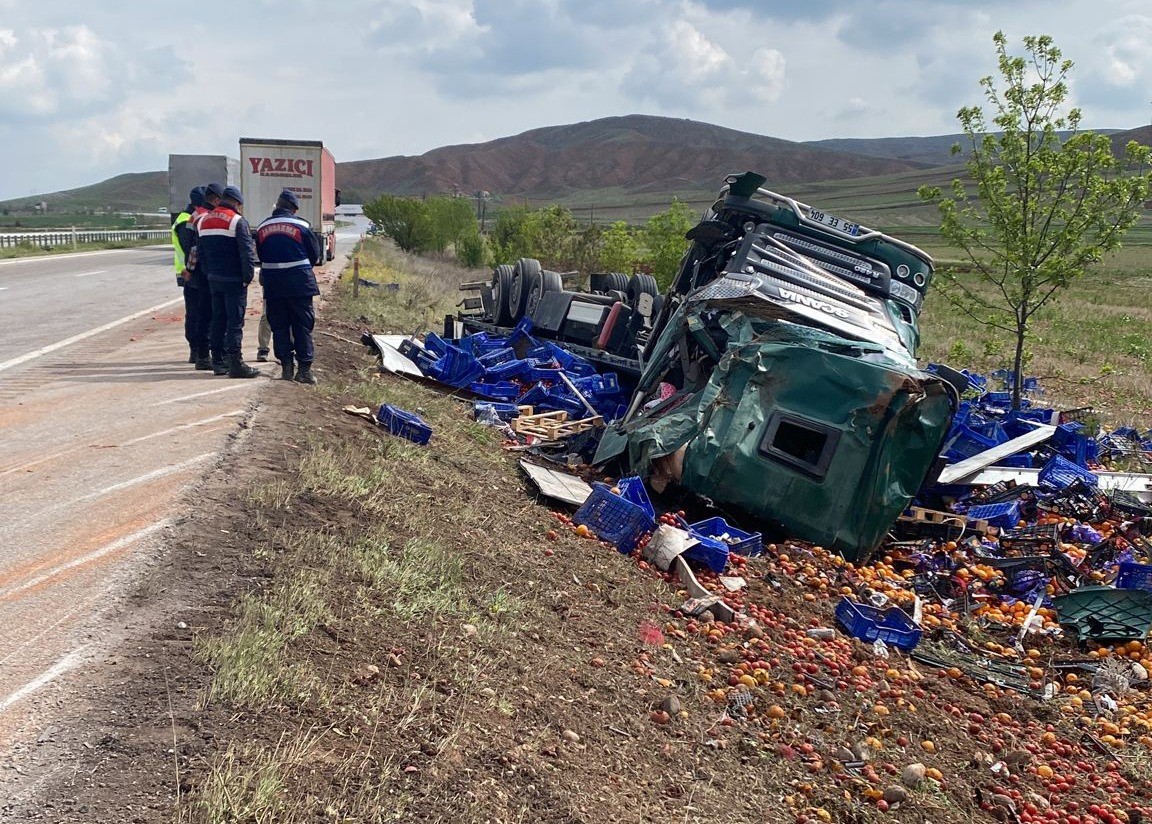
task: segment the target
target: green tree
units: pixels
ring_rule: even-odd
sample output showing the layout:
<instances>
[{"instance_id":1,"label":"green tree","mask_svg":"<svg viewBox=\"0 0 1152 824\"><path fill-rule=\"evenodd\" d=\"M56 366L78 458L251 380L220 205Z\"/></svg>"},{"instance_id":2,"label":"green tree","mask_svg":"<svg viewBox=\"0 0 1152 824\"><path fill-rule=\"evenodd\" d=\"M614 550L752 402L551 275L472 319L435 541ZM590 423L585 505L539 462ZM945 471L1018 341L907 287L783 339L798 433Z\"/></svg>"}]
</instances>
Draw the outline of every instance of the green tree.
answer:
<instances>
[{"instance_id":1,"label":"green tree","mask_svg":"<svg viewBox=\"0 0 1152 824\"><path fill-rule=\"evenodd\" d=\"M467 234L457 240L455 244L456 257L465 267L474 268L484 266L487 260L487 250L484 238L477 232Z\"/></svg>"},{"instance_id":2,"label":"green tree","mask_svg":"<svg viewBox=\"0 0 1152 824\"><path fill-rule=\"evenodd\" d=\"M608 226L602 233L599 260L599 267L604 271L630 274L637 262L641 260L641 254L636 232L624 221L617 221Z\"/></svg>"},{"instance_id":3,"label":"green tree","mask_svg":"<svg viewBox=\"0 0 1152 824\"><path fill-rule=\"evenodd\" d=\"M384 195L366 204L363 208L364 214L381 228L382 232L396 243L398 247L407 252L418 253L428 250L434 243L433 224L428 206L423 200L389 195Z\"/></svg>"},{"instance_id":4,"label":"green tree","mask_svg":"<svg viewBox=\"0 0 1152 824\"><path fill-rule=\"evenodd\" d=\"M651 267L652 273L662 289L667 289L674 278L682 258L689 245L685 235L697 222L691 207L675 198L669 209L650 218L645 226L643 234L643 244L647 251L645 260Z\"/></svg>"},{"instance_id":5,"label":"green tree","mask_svg":"<svg viewBox=\"0 0 1152 824\"><path fill-rule=\"evenodd\" d=\"M530 239L527 227L530 210L524 206L512 206L498 212L487 240L496 263L510 263L522 257L531 257Z\"/></svg>"},{"instance_id":6,"label":"green tree","mask_svg":"<svg viewBox=\"0 0 1152 824\"><path fill-rule=\"evenodd\" d=\"M957 115L969 144L967 166L974 193L959 179L953 181L949 197L937 187L921 187L920 198L939 207L942 236L972 261L974 281L943 273L942 292L955 307L981 323L1011 335L1015 341L1013 408L1019 407L1029 326L1035 315L1105 254L1118 249L1126 232L1137 222L1152 184L1148 166L1152 150L1129 141L1122 157L1116 157L1108 137L1080 130L1081 110L1068 107L1068 78L1073 67L1047 35L1024 37L1025 55L1009 55L1006 37L999 31L993 38L998 56L999 84L991 75L980 80L992 118L990 125L981 106L963 107ZM957 144L952 153L965 151Z\"/></svg>"},{"instance_id":7,"label":"green tree","mask_svg":"<svg viewBox=\"0 0 1152 824\"><path fill-rule=\"evenodd\" d=\"M577 235L577 222L569 209L558 205L554 205L531 211L528 215L525 225L525 231L529 252L527 256L539 259L545 268L563 270L573 268L575 256L575 239Z\"/></svg>"},{"instance_id":8,"label":"green tree","mask_svg":"<svg viewBox=\"0 0 1152 824\"><path fill-rule=\"evenodd\" d=\"M471 199L442 196L427 199L426 203L431 223L432 232L431 249L438 252L443 252L450 246L455 246L464 236L478 233L478 225Z\"/></svg>"}]
</instances>

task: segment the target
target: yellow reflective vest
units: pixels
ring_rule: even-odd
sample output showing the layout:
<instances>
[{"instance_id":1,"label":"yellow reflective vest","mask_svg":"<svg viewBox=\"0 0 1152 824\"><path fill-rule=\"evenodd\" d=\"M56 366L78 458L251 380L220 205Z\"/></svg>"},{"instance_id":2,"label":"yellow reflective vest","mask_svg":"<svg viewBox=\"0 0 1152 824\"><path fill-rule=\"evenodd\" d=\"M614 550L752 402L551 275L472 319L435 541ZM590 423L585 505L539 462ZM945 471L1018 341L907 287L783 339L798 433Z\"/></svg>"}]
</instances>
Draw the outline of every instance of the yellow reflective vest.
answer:
<instances>
[{"instance_id":1,"label":"yellow reflective vest","mask_svg":"<svg viewBox=\"0 0 1152 824\"><path fill-rule=\"evenodd\" d=\"M171 228L171 239L174 251L174 265L176 273L179 277L183 273L186 267L185 253L179 242L177 231L178 227L183 223L191 220L191 214L185 211L179 214Z\"/></svg>"}]
</instances>

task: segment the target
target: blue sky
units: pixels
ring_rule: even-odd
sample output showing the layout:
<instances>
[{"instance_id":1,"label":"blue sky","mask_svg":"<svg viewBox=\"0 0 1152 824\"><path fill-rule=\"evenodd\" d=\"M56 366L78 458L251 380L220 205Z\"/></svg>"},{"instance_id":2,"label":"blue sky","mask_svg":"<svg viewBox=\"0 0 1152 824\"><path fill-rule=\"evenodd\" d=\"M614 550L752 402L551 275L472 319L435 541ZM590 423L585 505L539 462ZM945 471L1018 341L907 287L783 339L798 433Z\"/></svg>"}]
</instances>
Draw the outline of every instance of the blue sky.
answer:
<instances>
[{"instance_id":1,"label":"blue sky","mask_svg":"<svg viewBox=\"0 0 1152 824\"><path fill-rule=\"evenodd\" d=\"M0 178L0 200L78 187L122 173L165 169L169 152L237 155L239 136L324 140L339 161L422 153L438 146L485 141L535 128L633 113L682 117L790 140L954 133L958 107L981 102L978 78L995 72L994 31L1003 30L1016 50L1025 34L1049 34L1074 63L1073 92L1088 128L1130 128L1150 122L1152 107L1152 6L1145 0L800 0L237 0L229 5L118 0L84 4L54 0L0 0L0 137L7 160Z\"/></svg>"}]
</instances>

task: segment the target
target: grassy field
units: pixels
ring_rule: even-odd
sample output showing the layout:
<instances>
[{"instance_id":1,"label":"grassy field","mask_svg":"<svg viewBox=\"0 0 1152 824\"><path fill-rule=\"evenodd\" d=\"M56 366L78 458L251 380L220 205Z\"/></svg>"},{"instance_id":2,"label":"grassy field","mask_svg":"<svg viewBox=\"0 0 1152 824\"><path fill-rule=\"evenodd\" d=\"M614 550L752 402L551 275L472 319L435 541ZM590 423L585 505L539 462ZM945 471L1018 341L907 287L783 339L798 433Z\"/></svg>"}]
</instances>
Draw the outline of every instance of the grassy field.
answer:
<instances>
[{"instance_id":1,"label":"grassy field","mask_svg":"<svg viewBox=\"0 0 1152 824\"><path fill-rule=\"evenodd\" d=\"M1036 404L1061 408L1094 407L1105 427L1134 426L1144 431L1152 424L1152 247L1133 243L1075 283L1035 319L1028 344L1027 375L1039 377L1046 394ZM1014 341L1007 335L980 324L953 307L939 290L933 291L927 300L922 322L922 346L919 355L926 362L937 362L984 372L1010 367ZM941 258L941 266L947 269L949 249L933 249Z\"/></svg>"}]
</instances>

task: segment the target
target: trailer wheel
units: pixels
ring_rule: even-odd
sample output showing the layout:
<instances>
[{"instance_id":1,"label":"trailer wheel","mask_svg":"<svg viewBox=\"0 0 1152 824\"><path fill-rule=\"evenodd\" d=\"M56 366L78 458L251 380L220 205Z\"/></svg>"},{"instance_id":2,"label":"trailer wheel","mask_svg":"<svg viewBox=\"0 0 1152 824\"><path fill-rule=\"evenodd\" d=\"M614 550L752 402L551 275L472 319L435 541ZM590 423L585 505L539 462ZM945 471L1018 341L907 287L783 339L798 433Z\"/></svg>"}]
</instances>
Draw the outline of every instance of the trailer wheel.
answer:
<instances>
[{"instance_id":1,"label":"trailer wheel","mask_svg":"<svg viewBox=\"0 0 1152 824\"><path fill-rule=\"evenodd\" d=\"M634 274L630 279L627 286L628 305L635 310L638 306L638 301L641 294L648 294L654 297L659 296L659 288L655 278L650 275L644 274Z\"/></svg>"},{"instance_id":2,"label":"trailer wheel","mask_svg":"<svg viewBox=\"0 0 1152 824\"><path fill-rule=\"evenodd\" d=\"M542 298L545 293L563 291L563 283L560 275L554 271L542 270L529 291L525 308L524 316L533 317Z\"/></svg>"},{"instance_id":3,"label":"trailer wheel","mask_svg":"<svg viewBox=\"0 0 1152 824\"><path fill-rule=\"evenodd\" d=\"M513 317L517 321L523 317L529 292L532 285L539 276L541 269L539 261L534 259L522 258L516 262L513 272L513 280L510 291L509 304Z\"/></svg>"},{"instance_id":4,"label":"trailer wheel","mask_svg":"<svg viewBox=\"0 0 1152 824\"><path fill-rule=\"evenodd\" d=\"M492 293L494 312L494 321L497 326L512 326L512 308L510 302L510 295L513 279L513 265L501 264L495 267L492 282Z\"/></svg>"},{"instance_id":5,"label":"trailer wheel","mask_svg":"<svg viewBox=\"0 0 1152 824\"><path fill-rule=\"evenodd\" d=\"M605 290L605 295L615 291L623 292L627 293L629 281L627 276L622 273L615 272L607 274L607 284Z\"/></svg>"}]
</instances>

